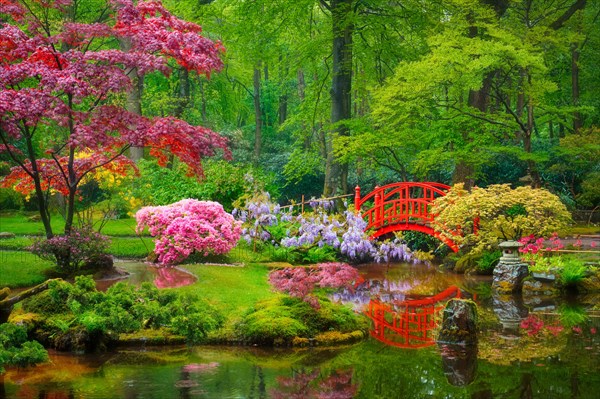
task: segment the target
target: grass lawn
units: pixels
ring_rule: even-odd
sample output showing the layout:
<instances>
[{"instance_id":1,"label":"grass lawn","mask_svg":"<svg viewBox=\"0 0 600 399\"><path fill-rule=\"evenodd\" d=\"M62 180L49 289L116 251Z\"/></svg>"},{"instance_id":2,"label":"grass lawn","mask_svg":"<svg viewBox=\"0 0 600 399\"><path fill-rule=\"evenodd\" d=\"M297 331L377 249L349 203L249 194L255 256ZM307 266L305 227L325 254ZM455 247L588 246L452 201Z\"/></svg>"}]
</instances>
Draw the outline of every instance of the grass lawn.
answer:
<instances>
[{"instance_id":1,"label":"grass lawn","mask_svg":"<svg viewBox=\"0 0 600 399\"><path fill-rule=\"evenodd\" d=\"M36 217L38 213L26 213L13 212L9 213L4 213L0 214L0 232L11 232L19 236L26 235L44 235L44 230L41 221L35 219L35 221L31 220L32 217ZM122 219L108 220L101 232L106 235L113 236L135 236L135 230L136 222L134 218ZM52 215L51 224L55 233L62 233L64 226L64 219L59 215Z\"/></svg>"},{"instance_id":2,"label":"grass lawn","mask_svg":"<svg viewBox=\"0 0 600 399\"><path fill-rule=\"evenodd\" d=\"M204 298L220 310L230 320L238 318L250 307L259 300L270 298L279 295L272 291L267 279L268 270L266 266L258 264L250 264L243 267L238 267L211 265L189 264L183 266L198 277L198 281L192 285L176 289L181 292L190 292Z\"/></svg>"},{"instance_id":3,"label":"grass lawn","mask_svg":"<svg viewBox=\"0 0 600 399\"><path fill-rule=\"evenodd\" d=\"M108 253L118 258L133 258L138 259L147 257L150 252L154 250L154 243L152 238L148 237L125 237L116 236L110 237L111 243ZM31 236L17 236L17 237L0 240L0 250L25 250L34 243L35 237Z\"/></svg>"},{"instance_id":4,"label":"grass lawn","mask_svg":"<svg viewBox=\"0 0 600 399\"><path fill-rule=\"evenodd\" d=\"M108 252L112 255L118 258L136 258L134 259L146 258L150 252L154 250L154 243L152 238L148 237L123 237L113 236L111 238L111 244Z\"/></svg>"},{"instance_id":5,"label":"grass lawn","mask_svg":"<svg viewBox=\"0 0 600 399\"><path fill-rule=\"evenodd\" d=\"M52 262L42 260L30 253L21 251L8 251L2 250L0 253L0 289L7 286L12 288L32 286L41 283L47 279L45 272L50 270L54 266Z\"/></svg>"}]
</instances>

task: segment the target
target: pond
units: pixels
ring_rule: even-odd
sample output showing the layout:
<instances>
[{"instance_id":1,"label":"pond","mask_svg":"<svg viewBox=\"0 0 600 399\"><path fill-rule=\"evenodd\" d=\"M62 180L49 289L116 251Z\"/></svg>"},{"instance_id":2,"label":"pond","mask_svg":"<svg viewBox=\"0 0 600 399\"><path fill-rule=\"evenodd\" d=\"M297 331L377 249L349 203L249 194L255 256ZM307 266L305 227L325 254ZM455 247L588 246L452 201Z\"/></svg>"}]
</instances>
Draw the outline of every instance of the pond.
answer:
<instances>
[{"instance_id":1,"label":"pond","mask_svg":"<svg viewBox=\"0 0 600 399\"><path fill-rule=\"evenodd\" d=\"M94 356L51 353L52 363L25 370L9 370L0 381L0 398L304 398L597 398L600 390L600 312L593 309L599 297L581 296L563 299L507 297L492 294L491 279L441 273L428 265L387 265L367 265L361 268L364 281L352 289L337 295L338 299L350 302L356 309L368 307L372 297L398 310L407 303L433 303L428 297L459 287L462 296L472 298L478 305L481 329L477 347L460 348L438 344L428 339L413 340L394 337L398 331L386 331L387 344L376 334L363 342L345 347L308 349L201 346L197 347L139 348L121 348L114 352ZM435 333L433 329L420 331L416 336L426 338Z\"/></svg>"}]
</instances>

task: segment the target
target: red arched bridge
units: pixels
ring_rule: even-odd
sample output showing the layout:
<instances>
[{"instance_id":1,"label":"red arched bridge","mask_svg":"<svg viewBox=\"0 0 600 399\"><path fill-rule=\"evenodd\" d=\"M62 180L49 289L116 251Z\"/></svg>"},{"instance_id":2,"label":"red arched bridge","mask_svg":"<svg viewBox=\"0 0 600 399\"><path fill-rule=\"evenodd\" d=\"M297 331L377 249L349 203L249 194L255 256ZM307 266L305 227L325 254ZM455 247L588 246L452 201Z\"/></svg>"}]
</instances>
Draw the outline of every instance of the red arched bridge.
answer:
<instances>
[{"instance_id":1,"label":"red arched bridge","mask_svg":"<svg viewBox=\"0 0 600 399\"><path fill-rule=\"evenodd\" d=\"M376 238L385 234L397 231L418 231L435 237L447 245L456 253L459 249L457 244L446 236L440 234L431 227L435 215L431 213L431 204L438 197L445 196L450 187L444 184L432 182L400 182L377 187L365 196L361 197L360 187L355 187L355 209L357 213L361 213L367 222L366 230L375 229L372 238Z\"/></svg>"}]
</instances>

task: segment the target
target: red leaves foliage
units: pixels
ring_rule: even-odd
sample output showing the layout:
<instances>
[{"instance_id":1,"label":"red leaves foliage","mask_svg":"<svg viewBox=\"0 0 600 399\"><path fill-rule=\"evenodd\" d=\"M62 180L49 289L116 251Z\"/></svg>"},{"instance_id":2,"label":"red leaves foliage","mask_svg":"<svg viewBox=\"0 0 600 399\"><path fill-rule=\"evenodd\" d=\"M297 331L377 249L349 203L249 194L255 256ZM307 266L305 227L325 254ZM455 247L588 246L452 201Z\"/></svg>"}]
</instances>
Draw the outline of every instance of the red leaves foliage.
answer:
<instances>
[{"instance_id":1,"label":"red leaves foliage","mask_svg":"<svg viewBox=\"0 0 600 399\"><path fill-rule=\"evenodd\" d=\"M86 175L92 175L98 170L97 166L105 164L102 168L118 175L125 175L129 169L137 170L134 163L124 156L119 156L111 161L111 157L101 153L97 153L85 158L74 159L72 168L75 172L75 178L70 184L77 183ZM68 163L70 158L66 157L62 157L57 159L38 159L36 163L42 189L44 191L52 189L66 196L69 194ZM35 190L33 178L29 175L34 173L31 162L27 161L21 166L12 167L10 174L5 177L0 184L0 187L11 187L16 191L26 195L31 194Z\"/></svg>"},{"instance_id":2,"label":"red leaves foliage","mask_svg":"<svg viewBox=\"0 0 600 399\"><path fill-rule=\"evenodd\" d=\"M125 165L119 156L128 145L151 147L150 153L158 158L161 164L165 164L172 153L189 166L190 172L202 174L201 160L221 149L226 157L230 156L226 139L206 128L194 126L174 118L149 118L134 114L115 104L115 94L119 95L132 87L130 71L134 69L141 75L155 71L169 74L168 60L172 59L185 68L207 75L222 68L221 54L222 46L200 35L202 29L199 25L181 20L168 12L159 1L111 0L116 9L114 23L65 23L58 34L47 35L55 26L41 27L43 21L35 17L16 0L0 0L0 13L9 17L0 30L0 146L5 150L24 149L23 141L42 142L54 148L54 159L36 160L44 186L64 192L69 185L76 184L85 173L102 165L119 170ZM33 166L14 151L8 151L21 166L21 171L15 169L3 182L3 186L13 186L21 192L32 191ZM111 49L91 43L106 38L115 38L132 43L129 51ZM70 0L41 1L37 6L62 10L71 4ZM71 166L67 157L70 151L98 152L97 156L76 160ZM28 149L26 159L35 159L37 150ZM50 137L43 140L33 139L34 134L46 134ZM115 157L114 165L109 161Z\"/></svg>"}]
</instances>

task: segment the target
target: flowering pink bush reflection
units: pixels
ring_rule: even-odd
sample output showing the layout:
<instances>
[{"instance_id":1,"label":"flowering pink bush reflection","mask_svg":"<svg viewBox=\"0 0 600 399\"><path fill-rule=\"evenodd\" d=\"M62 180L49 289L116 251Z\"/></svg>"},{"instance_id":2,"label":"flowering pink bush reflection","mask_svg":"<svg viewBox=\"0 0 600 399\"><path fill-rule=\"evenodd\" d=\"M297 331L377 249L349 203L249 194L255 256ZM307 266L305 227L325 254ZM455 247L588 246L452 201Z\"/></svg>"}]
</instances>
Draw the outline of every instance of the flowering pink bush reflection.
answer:
<instances>
[{"instance_id":1,"label":"flowering pink bush reflection","mask_svg":"<svg viewBox=\"0 0 600 399\"><path fill-rule=\"evenodd\" d=\"M196 281L196 277L189 273L179 269L172 267L164 267L160 268L154 268L156 275L154 283L157 288L173 288L190 285Z\"/></svg>"}]
</instances>

